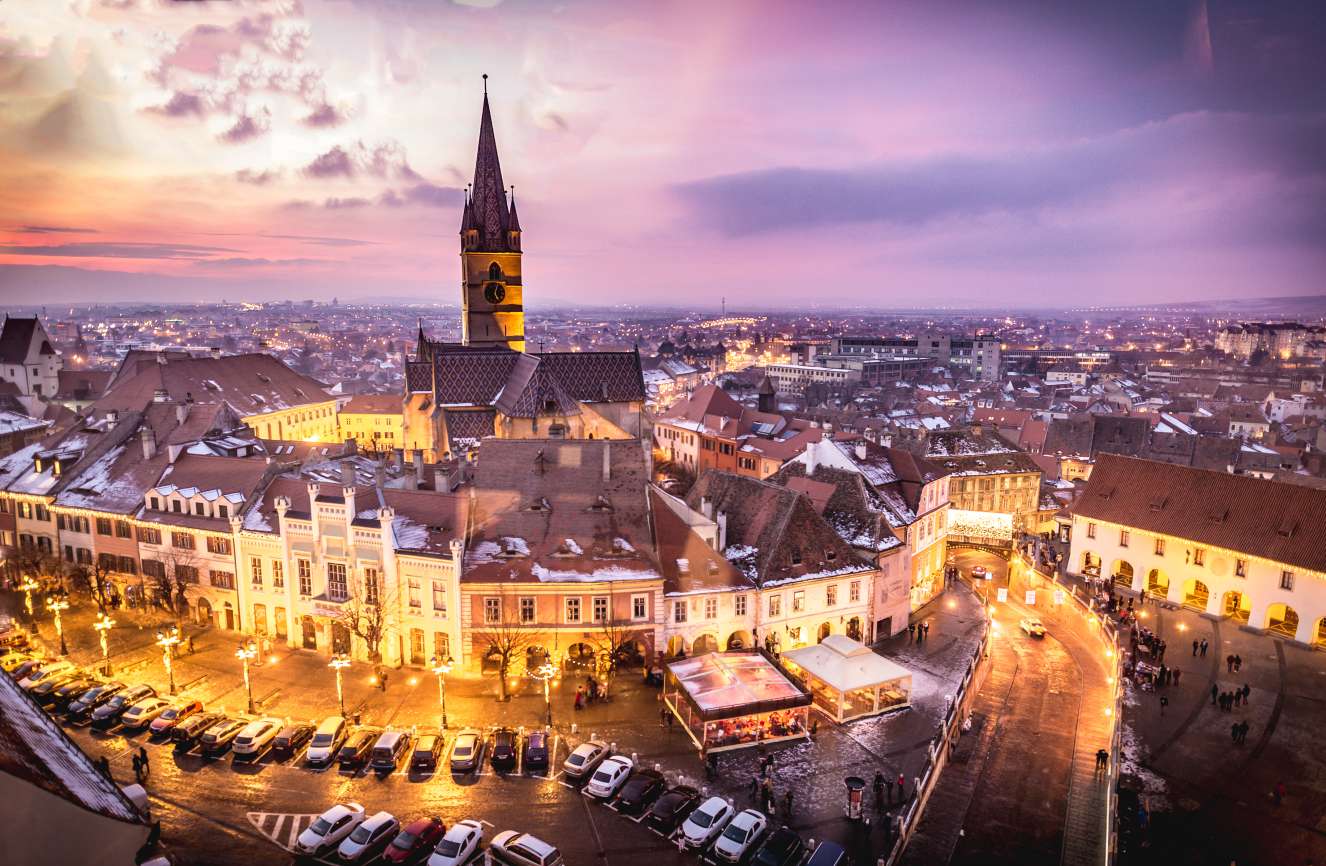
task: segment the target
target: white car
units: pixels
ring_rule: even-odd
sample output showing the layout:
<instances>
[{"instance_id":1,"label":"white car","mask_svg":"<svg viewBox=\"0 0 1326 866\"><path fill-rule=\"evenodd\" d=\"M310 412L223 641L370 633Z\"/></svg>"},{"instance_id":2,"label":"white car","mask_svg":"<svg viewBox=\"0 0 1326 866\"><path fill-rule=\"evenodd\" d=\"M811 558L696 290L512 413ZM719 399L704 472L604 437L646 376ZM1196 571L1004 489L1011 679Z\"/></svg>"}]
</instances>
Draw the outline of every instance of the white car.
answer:
<instances>
[{"instance_id":1,"label":"white car","mask_svg":"<svg viewBox=\"0 0 1326 866\"><path fill-rule=\"evenodd\" d=\"M1021 620L1019 624L1020 629L1032 637L1044 637L1046 633L1046 629L1038 618L1034 617L1028 617Z\"/></svg>"},{"instance_id":2,"label":"white car","mask_svg":"<svg viewBox=\"0 0 1326 866\"><path fill-rule=\"evenodd\" d=\"M241 730L232 743L232 752L237 755L250 756L262 753L268 746L280 731L283 725L283 720L272 718L264 718L250 723Z\"/></svg>"},{"instance_id":3,"label":"white car","mask_svg":"<svg viewBox=\"0 0 1326 866\"><path fill-rule=\"evenodd\" d=\"M583 779L608 755L608 747L606 743L600 741L592 740L577 746L563 764L564 771L568 777L576 779Z\"/></svg>"},{"instance_id":4,"label":"white car","mask_svg":"<svg viewBox=\"0 0 1326 866\"><path fill-rule=\"evenodd\" d=\"M361 822L339 846L337 850L338 857L345 862L366 862L376 856L391 840L399 832L400 823L390 812L380 811L371 817Z\"/></svg>"},{"instance_id":5,"label":"white car","mask_svg":"<svg viewBox=\"0 0 1326 866\"><path fill-rule=\"evenodd\" d=\"M148 725L172 705L168 701L158 697L150 697L139 701L127 709L120 717L121 725L127 729L139 729Z\"/></svg>"},{"instance_id":6,"label":"white car","mask_svg":"<svg viewBox=\"0 0 1326 866\"><path fill-rule=\"evenodd\" d=\"M38 668L32 671L18 683L22 689L29 691L45 679L74 669L73 663L63 660L49 662L45 662Z\"/></svg>"},{"instance_id":7,"label":"white car","mask_svg":"<svg viewBox=\"0 0 1326 866\"><path fill-rule=\"evenodd\" d=\"M711 797L689 815L681 827L681 831L685 846L689 848L702 848L715 838L732 818L735 808L721 797Z\"/></svg>"},{"instance_id":8,"label":"white car","mask_svg":"<svg viewBox=\"0 0 1326 866\"><path fill-rule=\"evenodd\" d=\"M598 798L607 799L613 796L625 782L634 767L633 763L629 757L619 755L609 758L602 762L594 773L585 789L587 793Z\"/></svg>"},{"instance_id":9,"label":"white car","mask_svg":"<svg viewBox=\"0 0 1326 866\"><path fill-rule=\"evenodd\" d=\"M483 837L483 826L477 821L466 819L455 823L438 843L427 861L427 866L461 866L477 853Z\"/></svg>"},{"instance_id":10,"label":"white car","mask_svg":"<svg viewBox=\"0 0 1326 866\"><path fill-rule=\"evenodd\" d=\"M336 805L327 810L299 835L294 846L297 854L316 854L338 843L349 835L365 818L364 806L351 802Z\"/></svg>"},{"instance_id":11,"label":"white car","mask_svg":"<svg viewBox=\"0 0 1326 866\"><path fill-rule=\"evenodd\" d=\"M499 861L517 866L564 866L563 858L557 848L546 842L529 834L512 831L503 831L494 837L490 849Z\"/></svg>"},{"instance_id":12,"label":"white car","mask_svg":"<svg viewBox=\"0 0 1326 866\"><path fill-rule=\"evenodd\" d=\"M740 862L768 827L768 818L759 811L748 809L737 814L726 827L714 845L713 854L717 860L734 863Z\"/></svg>"}]
</instances>

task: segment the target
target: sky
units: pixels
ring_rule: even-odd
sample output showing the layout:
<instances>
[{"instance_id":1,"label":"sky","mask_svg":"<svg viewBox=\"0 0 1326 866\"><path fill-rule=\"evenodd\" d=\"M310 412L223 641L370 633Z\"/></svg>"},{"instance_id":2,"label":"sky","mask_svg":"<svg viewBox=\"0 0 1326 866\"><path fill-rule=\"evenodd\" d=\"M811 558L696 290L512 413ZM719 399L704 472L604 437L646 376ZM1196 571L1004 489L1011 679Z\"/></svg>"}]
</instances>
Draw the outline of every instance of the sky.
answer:
<instances>
[{"instance_id":1,"label":"sky","mask_svg":"<svg viewBox=\"0 0 1326 866\"><path fill-rule=\"evenodd\" d=\"M471 179L485 73L505 178L514 187L522 225L526 306L647 304L732 309L1070 306L1326 294L1326 3L1261 0L1188 0L846 2L602 0L245 0L183 3L164 0L0 0L0 303L166 300L405 299L454 303L459 297L458 235L463 186Z\"/></svg>"}]
</instances>

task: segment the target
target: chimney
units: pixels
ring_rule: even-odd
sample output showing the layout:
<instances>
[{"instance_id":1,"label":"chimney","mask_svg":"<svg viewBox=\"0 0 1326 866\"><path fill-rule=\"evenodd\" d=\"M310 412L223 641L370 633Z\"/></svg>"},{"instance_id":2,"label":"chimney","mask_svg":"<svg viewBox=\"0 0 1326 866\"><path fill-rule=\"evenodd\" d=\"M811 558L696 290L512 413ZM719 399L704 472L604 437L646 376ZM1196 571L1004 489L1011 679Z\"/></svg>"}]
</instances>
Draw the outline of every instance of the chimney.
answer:
<instances>
[{"instance_id":1,"label":"chimney","mask_svg":"<svg viewBox=\"0 0 1326 866\"><path fill-rule=\"evenodd\" d=\"M112 409L107 411L105 417L108 428L116 425L119 418L119 414L117 410Z\"/></svg>"},{"instance_id":2,"label":"chimney","mask_svg":"<svg viewBox=\"0 0 1326 866\"><path fill-rule=\"evenodd\" d=\"M140 431L140 438L143 456L144 460L150 460L156 455L156 445L153 433L149 427L143 427Z\"/></svg>"},{"instance_id":3,"label":"chimney","mask_svg":"<svg viewBox=\"0 0 1326 866\"><path fill-rule=\"evenodd\" d=\"M867 455L867 444L863 441L858 441L855 446L855 451L857 459L861 460L865 460Z\"/></svg>"},{"instance_id":4,"label":"chimney","mask_svg":"<svg viewBox=\"0 0 1326 866\"><path fill-rule=\"evenodd\" d=\"M392 456L394 467L399 473L403 468L403 449L397 448L398 449L393 449Z\"/></svg>"},{"instance_id":5,"label":"chimney","mask_svg":"<svg viewBox=\"0 0 1326 866\"><path fill-rule=\"evenodd\" d=\"M605 442L603 447L602 472L603 481L607 482L611 479L610 444Z\"/></svg>"},{"instance_id":6,"label":"chimney","mask_svg":"<svg viewBox=\"0 0 1326 866\"><path fill-rule=\"evenodd\" d=\"M339 464L341 481L344 486L353 486L355 483L355 468L349 460L343 461Z\"/></svg>"},{"instance_id":7,"label":"chimney","mask_svg":"<svg viewBox=\"0 0 1326 866\"><path fill-rule=\"evenodd\" d=\"M159 388L154 390L153 403L164 403L169 402L170 397L168 391L164 389Z\"/></svg>"},{"instance_id":8,"label":"chimney","mask_svg":"<svg viewBox=\"0 0 1326 866\"><path fill-rule=\"evenodd\" d=\"M222 355L220 347L214 346L210 348L210 355L212 359L220 359Z\"/></svg>"},{"instance_id":9,"label":"chimney","mask_svg":"<svg viewBox=\"0 0 1326 866\"><path fill-rule=\"evenodd\" d=\"M717 537L718 543L717 551L721 552L727 548L727 514L723 511L719 511L716 519L718 531Z\"/></svg>"},{"instance_id":10,"label":"chimney","mask_svg":"<svg viewBox=\"0 0 1326 866\"><path fill-rule=\"evenodd\" d=\"M385 463L380 460L375 462L375 485L378 490L385 488L386 472Z\"/></svg>"},{"instance_id":11,"label":"chimney","mask_svg":"<svg viewBox=\"0 0 1326 866\"><path fill-rule=\"evenodd\" d=\"M422 449L415 449L413 453L413 459L415 482L416 489L424 486L425 477L423 453Z\"/></svg>"},{"instance_id":12,"label":"chimney","mask_svg":"<svg viewBox=\"0 0 1326 866\"><path fill-rule=\"evenodd\" d=\"M189 414L189 407L187 403L181 403L176 405L175 410L178 425L183 425L186 421Z\"/></svg>"},{"instance_id":13,"label":"chimney","mask_svg":"<svg viewBox=\"0 0 1326 866\"><path fill-rule=\"evenodd\" d=\"M703 516L708 519L713 519L713 510L711 500L707 497L701 497L700 506L700 510Z\"/></svg>"}]
</instances>

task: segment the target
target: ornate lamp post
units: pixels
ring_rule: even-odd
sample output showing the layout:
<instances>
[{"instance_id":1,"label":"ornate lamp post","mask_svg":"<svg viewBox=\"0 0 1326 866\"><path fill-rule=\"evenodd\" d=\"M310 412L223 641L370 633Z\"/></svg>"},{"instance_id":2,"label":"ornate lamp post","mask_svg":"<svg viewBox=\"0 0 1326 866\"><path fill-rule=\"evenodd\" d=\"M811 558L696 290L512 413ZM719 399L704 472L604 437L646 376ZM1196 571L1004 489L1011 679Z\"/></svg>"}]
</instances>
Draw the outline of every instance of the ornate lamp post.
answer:
<instances>
[{"instance_id":1,"label":"ornate lamp post","mask_svg":"<svg viewBox=\"0 0 1326 866\"><path fill-rule=\"evenodd\" d=\"M46 601L46 608L51 611L53 615L54 626L59 637L61 655L68 655L67 645L62 626L61 612L68 609L70 605L66 597L52 595Z\"/></svg>"},{"instance_id":2,"label":"ornate lamp post","mask_svg":"<svg viewBox=\"0 0 1326 866\"><path fill-rule=\"evenodd\" d=\"M337 691L341 715L345 718L345 712L343 690L343 669L349 667L351 663L350 658L343 654L337 654L330 659L329 666L335 670Z\"/></svg>"},{"instance_id":3,"label":"ornate lamp post","mask_svg":"<svg viewBox=\"0 0 1326 866\"><path fill-rule=\"evenodd\" d=\"M550 683L557 673L557 669L550 661L546 661L529 673L531 677L542 682L545 697L546 709L546 724L552 726L552 715L550 693Z\"/></svg>"},{"instance_id":4,"label":"ornate lamp post","mask_svg":"<svg viewBox=\"0 0 1326 866\"><path fill-rule=\"evenodd\" d=\"M108 638L109 630L115 626L115 620L108 617L105 613L101 612L92 627L97 631L103 659L103 674L108 677L111 675L111 666L109 656L109 647Z\"/></svg>"},{"instance_id":5,"label":"ornate lamp post","mask_svg":"<svg viewBox=\"0 0 1326 866\"><path fill-rule=\"evenodd\" d=\"M254 642L248 641L240 645L235 652L236 657L240 659L242 663L244 684L246 689L248 710L250 714L254 713L254 705L249 672L249 661L258 655L258 650Z\"/></svg>"},{"instance_id":6,"label":"ornate lamp post","mask_svg":"<svg viewBox=\"0 0 1326 866\"><path fill-rule=\"evenodd\" d=\"M167 671L169 684L169 693L174 696L177 692L173 674L173 668L172 659L174 647L180 643L180 635L178 627L172 626L169 630L157 632L156 644L163 648L163 663Z\"/></svg>"},{"instance_id":7,"label":"ornate lamp post","mask_svg":"<svg viewBox=\"0 0 1326 866\"><path fill-rule=\"evenodd\" d=\"M18 588L24 592L25 596L25 607L29 618L31 630L35 633L37 631L33 604L32 599L32 592L40 588L40 584L29 575L25 575Z\"/></svg>"},{"instance_id":8,"label":"ornate lamp post","mask_svg":"<svg viewBox=\"0 0 1326 866\"><path fill-rule=\"evenodd\" d=\"M448 726L446 707L445 676L452 669L454 661L449 654L444 661L434 654L430 661L432 672L437 676L441 714L441 727L445 730Z\"/></svg>"}]
</instances>

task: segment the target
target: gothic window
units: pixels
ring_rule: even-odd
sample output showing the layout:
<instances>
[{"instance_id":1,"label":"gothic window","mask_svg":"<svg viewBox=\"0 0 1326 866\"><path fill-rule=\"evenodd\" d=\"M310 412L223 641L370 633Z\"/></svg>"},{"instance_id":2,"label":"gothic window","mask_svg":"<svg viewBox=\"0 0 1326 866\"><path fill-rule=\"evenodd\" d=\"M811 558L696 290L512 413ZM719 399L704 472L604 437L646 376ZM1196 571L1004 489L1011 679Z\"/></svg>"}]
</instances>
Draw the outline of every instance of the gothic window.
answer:
<instances>
[{"instance_id":1,"label":"gothic window","mask_svg":"<svg viewBox=\"0 0 1326 866\"><path fill-rule=\"evenodd\" d=\"M489 267L488 274L489 280L501 280L503 277L502 270L497 262L492 262Z\"/></svg>"}]
</instances>

